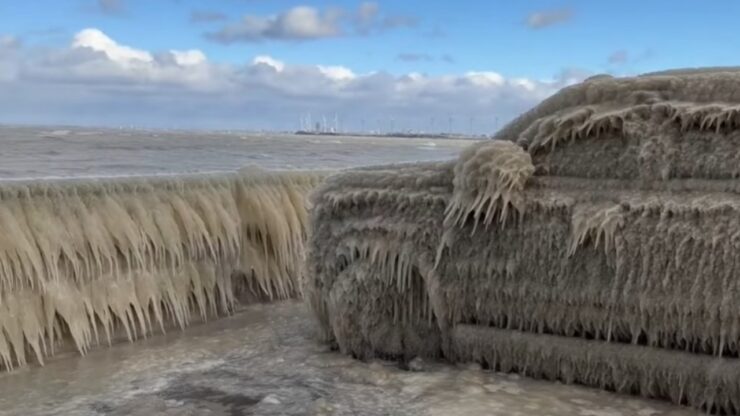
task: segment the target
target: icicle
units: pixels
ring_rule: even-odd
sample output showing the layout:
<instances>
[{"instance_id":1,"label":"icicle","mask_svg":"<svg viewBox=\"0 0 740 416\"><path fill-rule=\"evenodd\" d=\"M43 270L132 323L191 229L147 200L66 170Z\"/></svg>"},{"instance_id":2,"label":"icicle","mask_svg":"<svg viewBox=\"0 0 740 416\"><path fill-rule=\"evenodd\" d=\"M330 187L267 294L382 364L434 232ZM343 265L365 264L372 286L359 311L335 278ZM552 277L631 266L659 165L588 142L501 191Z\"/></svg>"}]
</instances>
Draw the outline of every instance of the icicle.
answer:
<instances>
[{"instance_id":1,"label":"icicle","mask_svg":"<svg viewBox=\"0 0 740 416\"><path fill-rule=\"evenodd\" d=\"M454 226L463 226L468 216L472 214L474 221L473 234L480 220L487 226L496 216L501 224L505 224L510 206L521 215L525 209L521 193L534 171L530 155L516 145L509 142L495 141L472 147L463 154L455 167L454 192L445 214L445 225L449 227Z\"/></svg>"},{"instance_id":2,"label":"icicle","mask_svg":"<svg viewBox=\"0 0 740 416\"><path fill-rule=\"evenodd\" d=\"M103 338L110 344L120 327L130 341L147 336L155 322L161 331L173 323L183 328L190 323L193 308L204 320L210 315L233 312L236 301L232 275L255 276L259 284L258 297L281 299L299 295L304 241L308 233L307 195L320 181L324 173L275 173L249 170L238 173L215 176L175 178L145 178L0 184L0 368L9 368L25 364L30 353L41 364L59 342L69 337L82 355Z\"/></svg>"},{"instance_id":3,"label":"icicle","mask_svg":"<svg viewBox=\"0 0 740 416\"><path fill-rule=\"evenodd\" d=\"M602 244L606 255L610 254L611 250L614 246L614 240L616 232L623 226L624 222L621 205L607 204L599 206L585 205L580 205L575 208L572 219L572 233L568 247L568 256L574 255L579 247L590 238L595 249Z\"/></svg>"}]
</instances>

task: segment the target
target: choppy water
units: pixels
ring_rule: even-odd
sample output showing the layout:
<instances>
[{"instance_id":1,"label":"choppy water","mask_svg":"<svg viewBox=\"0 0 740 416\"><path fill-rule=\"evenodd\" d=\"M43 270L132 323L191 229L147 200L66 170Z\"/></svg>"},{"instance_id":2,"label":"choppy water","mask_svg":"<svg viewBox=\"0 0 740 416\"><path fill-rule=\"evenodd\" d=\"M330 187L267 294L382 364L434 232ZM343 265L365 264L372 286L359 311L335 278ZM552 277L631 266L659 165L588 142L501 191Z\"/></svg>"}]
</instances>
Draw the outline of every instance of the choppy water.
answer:
<instances>
[{"instance_id":1,"label":"choppy water","mask_svg":"<svg viewBox=\"0 0 740 416\"><path fill-rule=\"evenodd\" d=\"M5 127L0 127L0 179L52 177L73 177L168 174L225 171L231 171L251 165L271 169L331 169L355 166L424 160L451 159L472 142L464 140L447 140L336 136L304 136L273 134L268 135L235 133L181 132L71 128Z\"/></svg>"},{"instance_id":2,"label":"choppy water","mask_svg":"<svg viewBox=\"0 0 740 416\"><path fill-rule=\"evenodd\" d=\"M0 415L225 415L454 415L649 416L689 416L697 413L660 402L613 394L593 389L534 380L485 371L473 366L455 367L439 363L423 363L418 371L404 371L391 362L361 362L331 351L314 339L314 326L304 306L297 302L250 306L234 316L132 344L119 344L107 349L97 349L84 358L75 356L59 357L42 368L27 369L0 376Z\"/></svg>"}]
</instances>

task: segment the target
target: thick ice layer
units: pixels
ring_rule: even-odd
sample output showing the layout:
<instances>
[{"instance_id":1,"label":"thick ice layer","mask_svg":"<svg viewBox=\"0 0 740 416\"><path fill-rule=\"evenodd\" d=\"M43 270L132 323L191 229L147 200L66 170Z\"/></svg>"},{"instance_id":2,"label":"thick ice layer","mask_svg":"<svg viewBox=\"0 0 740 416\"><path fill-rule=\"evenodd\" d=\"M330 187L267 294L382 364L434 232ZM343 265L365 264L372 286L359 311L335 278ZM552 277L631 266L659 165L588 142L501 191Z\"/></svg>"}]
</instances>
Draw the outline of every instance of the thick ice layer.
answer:
<instances>
[{"instance_id":1,"label":"thick ice layer","mask_svg":"<svg viewBox=\"0 0 740 416\"><path fill-rule=\"evenodd\" d=\"M286 301L247 306L230 317L165 336L155 336L133 345L120 344L92 351L85 357L68 357L48 363L44 368L0 375L0 414L30 416L201 416L257 415L262 416L386 416L390 415L421 416L701 416L700 412L679 408L663 403L599 391L583 387L535 381L517 376L484 371L475 365L454 366L426 361L410 363L413 371L400 370L398 363L377 360L361 362L331 351L315 341L315 327L308 310L301 302Z\"/></svg>"},{"instance_id":2,"label":"thick ice layer","mask_svg":"<svg viewBox=\"0 0 740 416\"><path fill-rule=\"evenodd\" d=\"M496 141L475 145L454 162L381 167L332 176L314 197L314 229L309 246L309 297L326 336L342 350L357 356L442 356L454 360L478 359L528 374L649 395L727 413L740 413L740 370L736 369L740 354L740 262L736 261L740 224L740 72L733 69L666 73L626 79L599 77L561 91L502 130ZM465 328L476 328L475 343L459 338ZM686 356L697 356L684 365L670 364ZM505 343L516 338L515 348Z\"/></svg>"},{"instance_id":3,"label":"thick ice layer","mask_svg":"<svg viewBox=\"0 0 740 416\"><path fill-rule=\"evenodd\" d=\"M83 355L93 344L110 343L113 333L123 332L129 340L142 337L154 330L164 331L169 322L184 328L194 312L202 318L232 311L238 292L260 299L286 299L300 293L299 280L307 229L306 194L324 177L322 173L268 173L258 169L231 174L191 177L166 177L90 180L77 180L0 184L0 367L11 368L24 365L32 358L41 363L68 337Z\"/></svg>"}]
</instances>

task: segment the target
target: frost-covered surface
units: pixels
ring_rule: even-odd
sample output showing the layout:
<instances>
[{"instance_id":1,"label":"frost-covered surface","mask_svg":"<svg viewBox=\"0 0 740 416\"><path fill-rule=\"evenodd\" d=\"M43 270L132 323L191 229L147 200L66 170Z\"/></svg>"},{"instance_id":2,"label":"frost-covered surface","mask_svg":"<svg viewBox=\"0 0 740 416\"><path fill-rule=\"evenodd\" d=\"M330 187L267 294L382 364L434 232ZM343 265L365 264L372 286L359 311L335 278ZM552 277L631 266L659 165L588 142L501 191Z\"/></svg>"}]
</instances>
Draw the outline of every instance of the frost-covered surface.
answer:
<instances>
[{"instance_id":1,"label":"frost-covered surface","mask_svg":"<svg viewBox=\"0 0 740 416\"><path fill-rule=\"evenodd\" d=\"M241 295L246 301L283 299L298 296L307 227L306 196L328 173L314 168L355 166L381 160L440 158L456 153L465 141L323 136L262 135L233 133L22 127L1 126L0 131L0 370L23 366L30 362L43 363L47 357L71 346L83 354L95 346L121 339L137 340L153 332L185 327L193 319L200 320L229 313ZM282 170L269 172L256 167L238 169L251 164ZM314 169L301 172L297 167Z\"/></svg>"},{"instance_id":2,"label":"frost-covered surface","mask_svg":"<svg viewBox=\"0 0 740 416\"><path fill-rule=\"evenodd\" d=\"M0 415L148 416L171 415L183 416L282 415L353 415L526 416L694 416L698 414L686 408L580 387L537 381L512 375L499 374L466 365L457 367L432 362L412 363L413 372L401 370L396 363L380 361L362 362L332 351L315 339L315 324L305 307L299 302L250 306L230 317L151 338L134 344L118 344L110 348L93 350L87 357L69 356L55 358L42 368L25 369L0 375Z\"/></svg>"},{"instance_id":3,"label":"frost-covered surface","mask_svg":"<svg viewBox=\"0 0 740 416\"><path fill-rule=\"evenodd\" d=\"M23 366L30 360L40 363L71 342L82 355L98 344L110 344L119 332L131 341L175 325L184 328L194 316L204 319L232 311L239 295L254 300L284 299L298 296L307 227L307 194L324 178L322 172L271 173L252 169L233 174L117 179L16 182L0 184L0 369Z\"/></svg>"},{"instance_id":4,"label":"frost-covered surface","mask_svg":"<svg viewBox=\"0 0 740 416\"><path fill-rule=\"evenodd\" d=\"M361 357L388 356L409 359L417 355L467 361L541 378L565 380L733 413L740 411L740 264L736 261L740 223L740 74L733 69L702 71L680 71L622 79L598 77L559 92L500 131L496 141L475 145L454 161L359 169L329 178L314 198L313 233L309 244L310 300L326 339L337 344L342 351Z\"/></svg>"}]
</instances>

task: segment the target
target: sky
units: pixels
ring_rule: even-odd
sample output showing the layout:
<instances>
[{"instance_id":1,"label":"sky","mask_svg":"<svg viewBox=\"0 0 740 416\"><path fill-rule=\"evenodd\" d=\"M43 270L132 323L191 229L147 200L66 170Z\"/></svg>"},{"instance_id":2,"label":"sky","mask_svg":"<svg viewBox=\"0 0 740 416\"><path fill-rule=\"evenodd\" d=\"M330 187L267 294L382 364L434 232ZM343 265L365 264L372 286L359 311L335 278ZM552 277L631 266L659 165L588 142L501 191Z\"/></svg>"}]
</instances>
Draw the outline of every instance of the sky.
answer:
<instances>
[{"instance_id":1,"label":"sky","mask_svg":"<svg viewBox=\"0 0 740 416\"><path fill-rule=\"evenodd\" d=\"M734 0L510 1L375 0L371 1L211 0L0 0L0 123L85 125L197 129L295 130L320 124L346 131L403 131L489 134L555 91L595 74L626 76L667 68L737 65L739 2Z\"/></svg>"}]
</instances>

